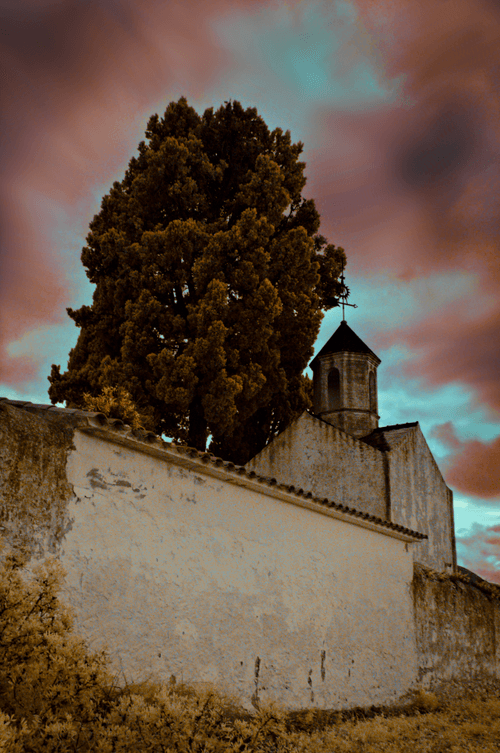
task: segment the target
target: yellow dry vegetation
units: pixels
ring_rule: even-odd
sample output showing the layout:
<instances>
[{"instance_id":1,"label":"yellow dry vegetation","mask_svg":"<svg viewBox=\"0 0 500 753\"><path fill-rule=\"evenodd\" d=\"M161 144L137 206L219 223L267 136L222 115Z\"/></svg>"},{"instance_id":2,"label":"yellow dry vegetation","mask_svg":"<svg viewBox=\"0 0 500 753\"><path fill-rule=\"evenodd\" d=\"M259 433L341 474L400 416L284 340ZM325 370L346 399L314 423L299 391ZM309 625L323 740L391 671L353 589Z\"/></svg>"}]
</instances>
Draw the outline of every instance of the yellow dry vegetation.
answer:
<instances>
[{"instance_id":1,"label":"yellow dry vegetation","mask_svg":"<svg viewBox=\"0 0 500 753\"><path fill-rule=\"evenodd\" d=\"M366 753L496 753L500 750L500 698L493 698L488 701L469 701L455 702L437 711L429 713L415 710L414 715L389 718L379 717L365 721L345 722L334 728L309 736L310 747L302 750L314 750L326 753L352 753L359 751Z\"/></svg>"}]
</instances>

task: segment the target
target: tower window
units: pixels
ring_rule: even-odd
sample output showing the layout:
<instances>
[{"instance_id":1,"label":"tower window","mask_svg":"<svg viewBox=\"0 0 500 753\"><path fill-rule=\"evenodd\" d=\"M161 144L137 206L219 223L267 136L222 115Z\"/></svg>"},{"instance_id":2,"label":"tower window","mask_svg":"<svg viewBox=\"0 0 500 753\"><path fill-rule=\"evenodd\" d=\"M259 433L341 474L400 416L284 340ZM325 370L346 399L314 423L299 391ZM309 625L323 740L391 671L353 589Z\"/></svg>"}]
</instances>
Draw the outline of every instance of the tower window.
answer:
<instances>
[{"instance_id":1,"label":"tower window","mask_svg":"<svg viewBox=\"0 0 500 753\"><path fill-rule=\"evenodd\" d=\"M328 375L328 404L329 410L334 410L340 408L340 379L339 370L336 368L332 368Z\"/></svg>"},{"instance_id":2,"label":"tower window","mask_svg":"<svg viewBox=\"0 0 500 753\"><path fill-rule=\"evenodd\" d=\"M370 371L369 376L369 399L370 411L376 412L377 408L376 401L375 376L373 371Z\"/></svg>"}]
</instances>

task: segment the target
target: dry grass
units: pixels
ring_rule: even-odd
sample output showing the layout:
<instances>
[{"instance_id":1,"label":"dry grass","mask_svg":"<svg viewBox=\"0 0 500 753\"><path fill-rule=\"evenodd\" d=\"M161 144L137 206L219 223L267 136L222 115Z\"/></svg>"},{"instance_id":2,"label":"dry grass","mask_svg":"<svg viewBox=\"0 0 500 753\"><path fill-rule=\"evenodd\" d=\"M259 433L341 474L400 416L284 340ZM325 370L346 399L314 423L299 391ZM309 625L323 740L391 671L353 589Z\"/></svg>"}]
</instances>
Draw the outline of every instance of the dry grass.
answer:
<instances>
[{"instance_id":1,"label":"dry grass","mask_svg":"<svg viewBox=\"0 0 500 753\"><path fill-rule=\"evenodd\" d=\"M227 750L228 730L234 730L239 744L234 749L244 752L267 753L500 753L500 695L486 700L465 699L441 702L434 693L422 691L413 694L411 701L404 705L383 710L366 710L358 709L341 712L312 711L288 713L275 704L263 705L257 714L250 714L239 708L229 696L223 696L214 690L199 695L204 704L212 691L214 705L224 709L220 722L222 750ZM135 685L133 691L154 702L155 685L147 684L143 687ZM196 697L197 693L188 687L180 686L173 691L179 699ZM216 736L212 727L209 737L217 750Z\"/></svg>"},{"instance_id":2,"label":"dry grass","mask_svg":"<svg viewBox=\"0 0 500 753\"><path fill-rule=\"evenodd\" d=\"M455 701L440 709L436 697L431 694L422 694L415 707L400 716L380 716L363 721L351 720L309 735L309 747L302 750L314 750L318 753L351 753L363 751L363 753L420 753L498 753L500 749L500 698L492 698L488 701Z\"/></svg>"}]
</instances>

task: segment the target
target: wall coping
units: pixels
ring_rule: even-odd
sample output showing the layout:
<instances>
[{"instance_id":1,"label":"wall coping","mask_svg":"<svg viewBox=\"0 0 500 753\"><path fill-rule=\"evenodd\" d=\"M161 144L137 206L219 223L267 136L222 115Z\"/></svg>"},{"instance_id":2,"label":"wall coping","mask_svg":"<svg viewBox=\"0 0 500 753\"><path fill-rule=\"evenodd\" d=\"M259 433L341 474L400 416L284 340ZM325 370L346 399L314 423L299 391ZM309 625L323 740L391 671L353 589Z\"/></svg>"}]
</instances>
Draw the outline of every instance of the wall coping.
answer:
<instances>
[{"instance_id":1,"label":"wall coping","mask_svg":"<svg viewBox=\"0 0 500 753\"><path fill-rule=\"evenodd\" d=\"M217 457L208 452L202 452L193 448L165 441L152 432L144 430L132 428L118 419L107 418L103 413L64 408L0 398L0 405L7 405L36 414L42 417L62 417L72 424L74 428L84 433L175 464L281 500L309 510L387 535L406 542L417 543L428 536L370 514L337 503L327 498L316 497L309 491L279 482L275 479L261 476L253 471Z\"/></svg>"}]
</instances>

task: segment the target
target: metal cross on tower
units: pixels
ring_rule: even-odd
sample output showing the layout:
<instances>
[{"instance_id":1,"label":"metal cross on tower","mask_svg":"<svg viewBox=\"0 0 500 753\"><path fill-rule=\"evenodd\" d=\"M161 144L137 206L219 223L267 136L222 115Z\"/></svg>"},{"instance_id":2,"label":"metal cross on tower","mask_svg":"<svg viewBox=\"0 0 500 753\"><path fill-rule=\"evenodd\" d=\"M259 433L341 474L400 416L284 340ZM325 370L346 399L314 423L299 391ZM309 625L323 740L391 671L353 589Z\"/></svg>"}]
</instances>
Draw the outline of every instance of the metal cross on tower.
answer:
<instances>
[{"instance_id":1,"label":"metal cross on tower","mask_svg":"<svg viewBox=\"0 0 500 753\"><path fill-rule=\"evenodd\" d=\"M342 321L346 323L345 314L345 306L349 306L354 308L358 308L356 304L351 304L346 301L350 293L349 288L345 285L344 270L344 264L342 264L342 271L340 279L341 284L344 292L338 296L342 304Z\"/></svg>"}]
</instances>

